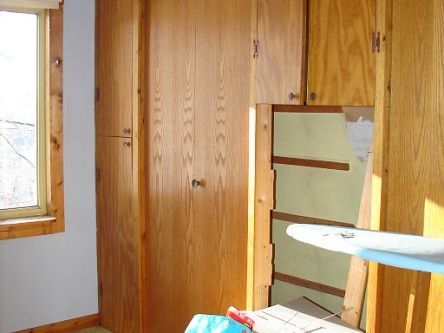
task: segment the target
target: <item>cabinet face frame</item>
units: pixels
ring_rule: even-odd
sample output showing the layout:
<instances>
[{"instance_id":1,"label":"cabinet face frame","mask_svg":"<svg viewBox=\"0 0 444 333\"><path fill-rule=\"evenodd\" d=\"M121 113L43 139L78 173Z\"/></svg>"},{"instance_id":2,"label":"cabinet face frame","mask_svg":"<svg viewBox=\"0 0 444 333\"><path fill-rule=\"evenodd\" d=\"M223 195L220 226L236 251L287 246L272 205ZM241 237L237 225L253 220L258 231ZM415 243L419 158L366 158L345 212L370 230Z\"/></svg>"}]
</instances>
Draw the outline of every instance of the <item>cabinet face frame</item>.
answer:
<instances>
[{"instance_id":1,"label":"cabinet face frame","mask_svg":"<svg viewBox=\"0 0 444 333\"><path fill-rule=\"evenodd\" d=\"M257 0L257 36L256 43L257 53L256 76L255 80L256 86L256 94L255 99L257 104L286 104L301 105L305 103L306 81L306 25L307 9L306 0Z\"/></svg>"},{"instance_id":2,"label":"cabinet face frame","mask_svg":"<svg viewBox=\"0 0 444 333\"><path fill-rule=\"evenodd\" d=\"M308 57L307 86L307 105L368 106L373 106L375 97L375 56L372 52L372 34L375 30L376 20L376 0L309 0Z\"/></svg>"}]
</instances>

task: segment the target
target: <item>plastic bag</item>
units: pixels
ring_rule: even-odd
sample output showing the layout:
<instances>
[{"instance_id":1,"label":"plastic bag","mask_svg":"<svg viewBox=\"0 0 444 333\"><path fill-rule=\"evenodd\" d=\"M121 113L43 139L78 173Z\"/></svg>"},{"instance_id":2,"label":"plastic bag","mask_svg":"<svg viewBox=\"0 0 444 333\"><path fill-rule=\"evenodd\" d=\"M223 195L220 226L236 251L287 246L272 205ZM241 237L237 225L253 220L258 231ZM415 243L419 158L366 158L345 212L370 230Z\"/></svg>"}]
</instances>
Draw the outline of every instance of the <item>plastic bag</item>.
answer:
<instances>
[{"instance_id":1,"label":"plastic bag","mask_svg":"<svg viewBox=\"0 0 444 333\"><path fill-rule=\"evenodd\" d=\"M195 315L189 325L185 331L185 333L251 333L251 330L245 326L231 319L224 316L197 314L199 315Z\"/></svg>"}]
</instances>

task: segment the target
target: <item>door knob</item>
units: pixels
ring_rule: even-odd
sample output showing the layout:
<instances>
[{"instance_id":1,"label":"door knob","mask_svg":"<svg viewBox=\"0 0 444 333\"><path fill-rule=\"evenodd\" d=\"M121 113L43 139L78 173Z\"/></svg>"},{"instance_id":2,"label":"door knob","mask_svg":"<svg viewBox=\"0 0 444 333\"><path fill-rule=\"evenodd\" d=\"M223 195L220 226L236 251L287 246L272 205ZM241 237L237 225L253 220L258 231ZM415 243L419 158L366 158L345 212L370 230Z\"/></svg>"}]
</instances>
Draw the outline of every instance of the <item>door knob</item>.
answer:
<instances>
[{"instance_id":1,"label":"door knob","mask_svg":"<svg viewBox=\"0 0 444 333\"><path fill-rule=\"evenodd\" d=\"M196 189L197 188L201 185L201 182L195 179L193 179L191 183L192 187Z\"/></svg>"},{"instance_id":2,"label":"door knob","mask_svg":"<svg viewBox=\"0 0 444 333\"><path fill-rule=\"evenodd\" d=\"M294 94L296 93L290 92L288 96L289 100L292 101L293 101L293 100L298 98L298 95Z\"/></svg>"}]
</instances>

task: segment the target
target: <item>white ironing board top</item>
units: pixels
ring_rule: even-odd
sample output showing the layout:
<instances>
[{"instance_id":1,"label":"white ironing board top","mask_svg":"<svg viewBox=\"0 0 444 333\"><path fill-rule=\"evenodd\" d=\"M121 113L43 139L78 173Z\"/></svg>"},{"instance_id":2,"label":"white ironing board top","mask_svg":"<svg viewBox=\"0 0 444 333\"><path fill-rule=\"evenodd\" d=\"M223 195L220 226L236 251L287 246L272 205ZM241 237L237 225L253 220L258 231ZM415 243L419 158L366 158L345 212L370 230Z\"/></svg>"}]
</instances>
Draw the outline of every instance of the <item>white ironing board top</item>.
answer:
<instances>
[{"instance_id":1,"label":"white ironing board top","mask_svg":"<svg viewBox=\"0 0 444 333\"><path fill-rule=\"evenodd\" d=\"M383 264L406 269L428 272L444 274L444 239L438 239L426 237L403 234L342 227L326 226L302 224L292 224L287 229L287 234L296 240L322 248L338 252L346 253Z\"/></svg>"}]
</instances>

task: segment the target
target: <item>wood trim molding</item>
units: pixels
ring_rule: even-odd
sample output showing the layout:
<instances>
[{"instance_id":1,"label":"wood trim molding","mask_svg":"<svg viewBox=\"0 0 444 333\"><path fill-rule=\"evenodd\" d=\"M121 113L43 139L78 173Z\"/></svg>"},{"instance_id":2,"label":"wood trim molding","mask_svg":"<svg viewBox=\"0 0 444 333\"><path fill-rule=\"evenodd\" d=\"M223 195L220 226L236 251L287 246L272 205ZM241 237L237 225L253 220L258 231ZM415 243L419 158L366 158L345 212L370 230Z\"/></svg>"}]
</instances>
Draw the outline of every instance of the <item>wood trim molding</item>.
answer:
<instances>
[{"instance_id":1,"label":"wood trim molding","mask_svg":"<svg viewBox=\"0 0 444 333\"><path fill-rule=\"evenodd\" d=\"M99 318L99 314L93 314L77 318L71 319L56 323L49 324L33 328L21 330L14 333L47 333L70 332L74 332L83 329L92 327L99 326L100 322Z\"/></svg>"},{"instance_id":2,"label":"wood trim molding","mask_svg":"<svg viewBox=\"0 0 444 333\"><path fill-rule=\"evenodd\" d=\"M320 283L305 279L278 272L274 272L274 280L277 280L291 284L314 290L325 293L340 297L345 297L345 290L341 289L331 286Z\"/></svg>"},{"instance_id":3,"label":"wood trim molding","mask_svg":"<svg viewBox=\"0 0 444 333\"><path fill-rule=\"evenodd\" d=\"M279 164L297 166L320 168L343 171L349 171L350 167L349 163L337 162L332 161L318 160L299 158L289 157L277 156L273 156L272 160L274 164Z\"/></svg>"},{"instance_id":4,"label":"wood trim molding","mask_svg":"<svg viewBox=\"0 0 444 333\"><path fill-rule=\"evenodd\" d=\"M300 224L307 224L328 225L344 227L349 227L354 228L355 226L350 223L340 222L331 220L316 218L297 215L289 213L282 212L276 211L272 211L272 218L284 221L289 222Z\"/></svg>"},{"instance_id":5,"label":"wood trim molding","mask_svg":"<svg viewBox=\"0 0 444 333\"><path fill-rule=\"evenodd\" d=\"M257 105L256 132L256 147L255 176L254 235L254 279L253 310L269 307L269 287L272 283L273 265L272 266L273 254L273 248L271 242L271 211L274 205L274 172L272 169L271 160L273 124L272 109L271 105Z\"/></svg>"},{"instance_id":6,"label":"wood trim molding","mask_svg":"<svg viewBox=\"0 0 444 333\"><path fill-rule=\"evenodd\" d=\"M274 105L273 108L273 112L299 113L343 113L342 107L338 106L317 106L297 105Z\"/></svg>"}]
</instances>

